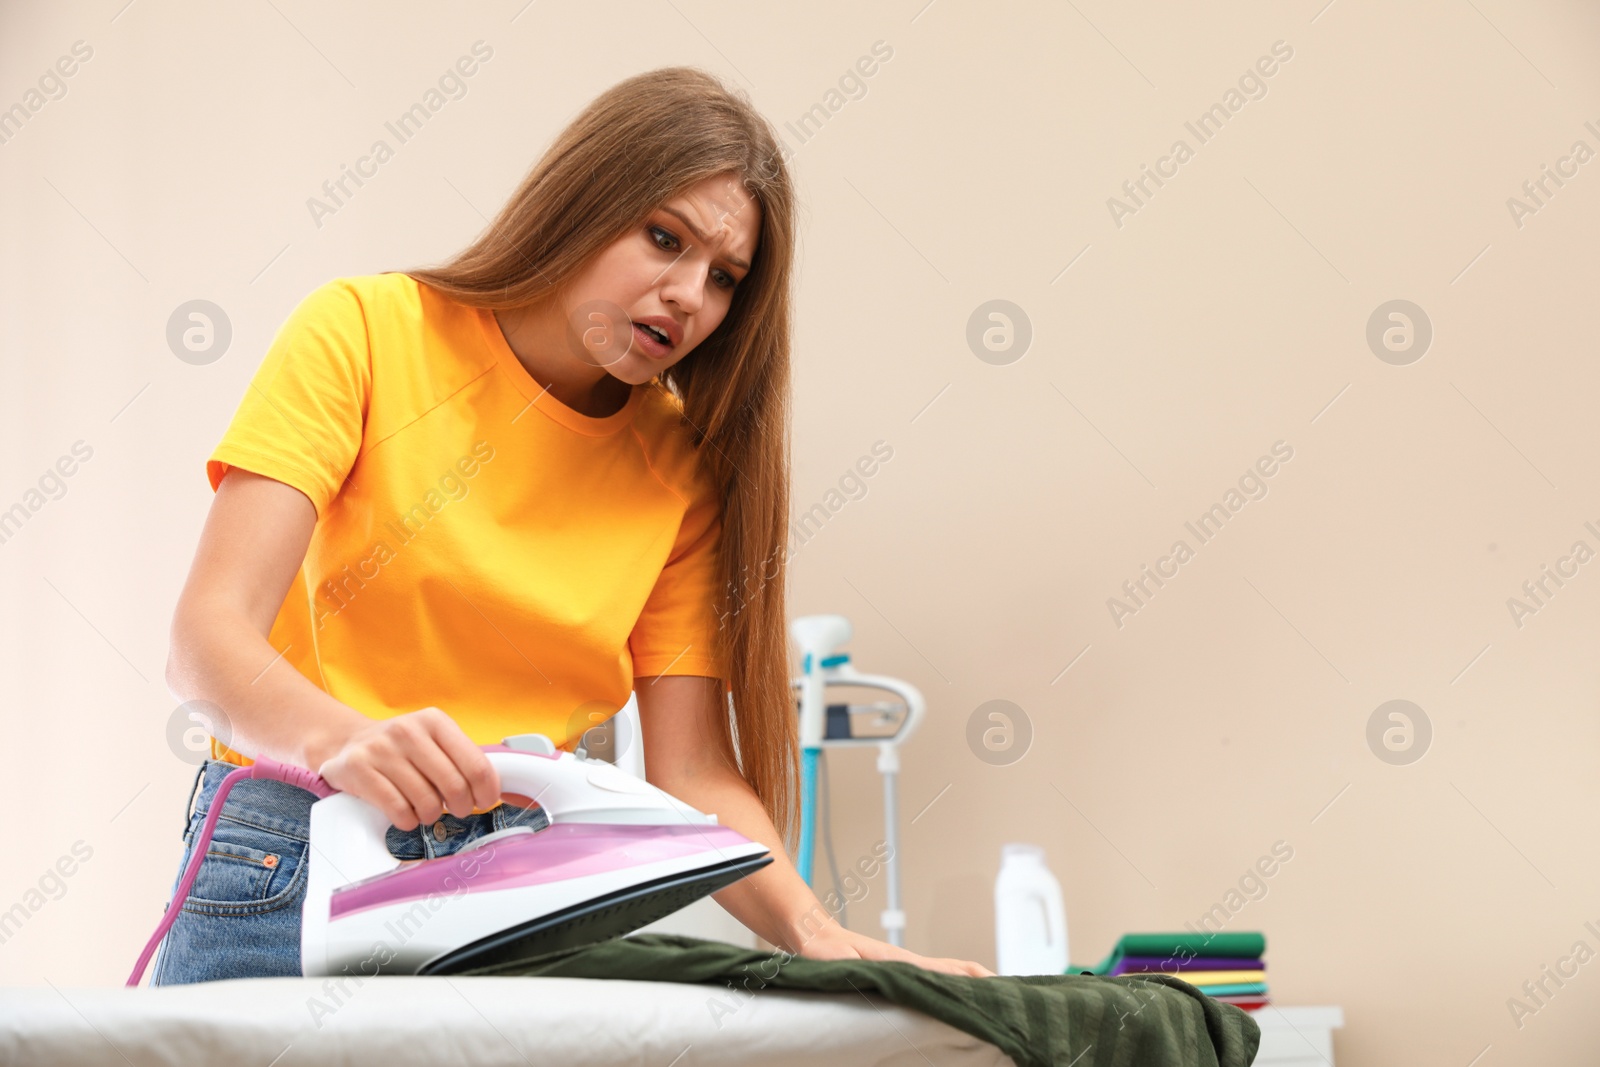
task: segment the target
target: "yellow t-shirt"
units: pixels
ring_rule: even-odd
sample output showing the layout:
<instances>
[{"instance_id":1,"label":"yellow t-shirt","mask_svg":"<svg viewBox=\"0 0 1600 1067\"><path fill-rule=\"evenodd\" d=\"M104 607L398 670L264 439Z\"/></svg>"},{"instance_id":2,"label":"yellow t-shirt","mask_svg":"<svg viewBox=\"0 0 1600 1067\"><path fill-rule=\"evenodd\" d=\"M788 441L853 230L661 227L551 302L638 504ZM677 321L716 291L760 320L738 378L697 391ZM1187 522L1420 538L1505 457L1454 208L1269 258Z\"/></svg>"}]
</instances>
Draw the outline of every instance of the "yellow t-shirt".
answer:
<instances>
[{"instance_id":1,"label":"yellow t-shirt","mask_svg":"<svg viewBox=\"0 0 1600 1067\"><path fill-rule=\"evenodd\" d=\"M682 403L657 379L634 388L623 409L600 419L576 412L549 395L514 356L491 311L468 307L400 272L333 279L304 297L278 332L206 469L213 491L231 465L298 487L314 503L318 518L304 559L267 638L287 663L333 697L377 720L437 705L481 745L518 733L540 732L570 751L586 731L627 703L635 677L663 674L729 677L714 640L720 505L681 419ZM212 738L212 757L247 765L253 761Z\"/></svg>"}]
</instances>

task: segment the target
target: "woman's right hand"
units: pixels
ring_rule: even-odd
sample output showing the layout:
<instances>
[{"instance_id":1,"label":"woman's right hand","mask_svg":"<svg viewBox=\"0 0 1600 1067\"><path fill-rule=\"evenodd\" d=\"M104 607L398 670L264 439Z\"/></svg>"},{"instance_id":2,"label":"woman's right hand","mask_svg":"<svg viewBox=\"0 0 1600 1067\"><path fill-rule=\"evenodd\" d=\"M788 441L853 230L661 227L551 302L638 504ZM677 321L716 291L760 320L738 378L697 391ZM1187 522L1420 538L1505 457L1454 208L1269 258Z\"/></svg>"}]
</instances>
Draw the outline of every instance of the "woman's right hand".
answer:
<instances>
[{"instance_id":1,"label":"woman's right hand","mask_svg":"<svg viewBox=\"0 0 1600 1067\"><path fill-rule=\"evenodd\" d=\"M447 713L434 706L359 726L316 772L333 787L375 805L388 816L394 826L405 832L435 821L447 810L458 818L493 808L500 800L499 774L484 752Z\"/></svg>"}]
</instances>

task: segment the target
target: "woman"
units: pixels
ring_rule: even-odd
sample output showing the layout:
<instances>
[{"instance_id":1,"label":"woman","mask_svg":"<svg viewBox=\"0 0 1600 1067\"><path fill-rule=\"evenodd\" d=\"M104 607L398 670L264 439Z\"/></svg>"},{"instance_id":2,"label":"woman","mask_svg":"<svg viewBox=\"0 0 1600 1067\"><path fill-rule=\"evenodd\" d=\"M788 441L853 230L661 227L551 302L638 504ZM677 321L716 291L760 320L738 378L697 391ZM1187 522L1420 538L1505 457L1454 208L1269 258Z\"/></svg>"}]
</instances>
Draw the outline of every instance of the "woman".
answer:
<instances>
[{"instance_id":1,"label":"woman","mask_svg":"<svg viewBox=\"0 0 1600 1067\"><path fill-rule=\"evenodd\" d=\"M184 841L192 843L223 777L258 754L305 767L388 814L390 852L403 859L433 858L514 823L543 826L544 812L528 798L501 793L496 773L478 746L516 733L544 733L568 750L637 692L647 775L658 786L770 848L775 862L714 896L732 915L780 949L808 957L901 960L952 974L991 975L975 962L923 957L839 926L784 855L794 824L792 778L797 749L784 613L793 187L769 124L709 74L679 66L629 78L595 100L557 139L485 232L442 268L334 279L301 301L275 339L207 468L215 496L173 623L167 682L177 699L211 704L211 756L201 766ZM153 985L298 973L310 792L273 781L244 780L231 791L191 893L156 957Z\"/></svg>"}]
</instances>

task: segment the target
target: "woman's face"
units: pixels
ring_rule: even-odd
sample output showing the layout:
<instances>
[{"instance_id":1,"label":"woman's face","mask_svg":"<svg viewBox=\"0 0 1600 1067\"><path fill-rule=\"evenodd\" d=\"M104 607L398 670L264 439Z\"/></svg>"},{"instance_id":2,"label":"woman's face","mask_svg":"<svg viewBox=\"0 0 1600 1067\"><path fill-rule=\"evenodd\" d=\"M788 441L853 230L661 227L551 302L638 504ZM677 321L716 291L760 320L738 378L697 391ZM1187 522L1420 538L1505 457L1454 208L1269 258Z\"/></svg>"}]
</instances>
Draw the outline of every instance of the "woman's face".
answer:
<instances>
[{"instance_id":1,"label":"woman's face","mask_svg":"<svg viewBox=\"0 0 1600 1067\"><path fill-rule=\"evenodd\" d=\"M563 301L574 354L630 385L649 381L686 356L724 320L737 287L749 272L758 245L761 207L733 174L712 176L656 208L641 225L609 245L571 284ZM667 334L665 344L642 327L647 322Z\"/></svg>"}]
</instances>

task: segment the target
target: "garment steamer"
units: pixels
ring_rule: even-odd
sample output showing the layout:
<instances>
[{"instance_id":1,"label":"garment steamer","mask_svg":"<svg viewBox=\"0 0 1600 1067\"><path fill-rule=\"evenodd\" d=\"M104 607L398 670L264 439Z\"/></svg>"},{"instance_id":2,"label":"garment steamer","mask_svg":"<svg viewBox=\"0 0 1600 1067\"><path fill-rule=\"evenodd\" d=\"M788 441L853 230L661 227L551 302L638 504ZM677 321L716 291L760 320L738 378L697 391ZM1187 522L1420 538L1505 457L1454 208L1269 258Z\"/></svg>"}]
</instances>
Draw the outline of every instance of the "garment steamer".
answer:
<instances>
[{"instance_id":1,"label":"garment steamer","mask_svg":"<svg viewBox=\"0 0 1600 1067\"><path fill-rule=\"evenodd\" d=\"M905 916L900 904L898 826L896 785L899 768L899 748L913 732L926 711L924 697L914 686L898 679L858 673L850 664L849 654L839 651L852 637L850 620L840 615L817 615L794 618L789 629L803 655L801 676L792 683L799 692L800 736L802 763L801 820L797 868L809 885L812 881L818 766L826 747L878 746L877 769L883 777L885 841L890 852L885 862L887 905L879 917L890 944L902 946ZM900 698L899 703L827 704L825 690L830 686L887 690ZM863 712L877 713L871 724L877 728L895 722L894 731L853 737L852 715Z\"/></svg>"},{"instance_id":2,"label":"garment steamer","mask_svg":"<svg viewBox=\"0 0 1600 1067\"><path fill-rule=\"evenodd\" d=\"M500 962L532 958L624 936L772 863L769 850L645 781L602 761L559 750L546 735L526 734L481 747L498 773L503 791L533 798L550 819L546 828L510 827L475 839L453 855L403 862L387 851L388 817L375 805L334 789L313 772L262 757L224 777L192 848L192 856L166 915L145 947L127 984L135 987L189 894L231 787L244 778L270 779L294 784L320 797L310 807L307 884L302 921L302 973L308 977L345 973L446 974Z\"/></svg>"}]
</instances>

